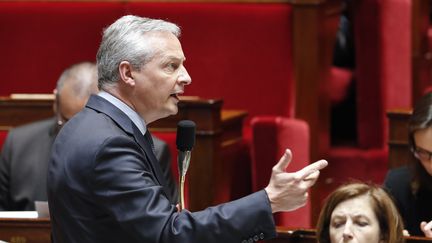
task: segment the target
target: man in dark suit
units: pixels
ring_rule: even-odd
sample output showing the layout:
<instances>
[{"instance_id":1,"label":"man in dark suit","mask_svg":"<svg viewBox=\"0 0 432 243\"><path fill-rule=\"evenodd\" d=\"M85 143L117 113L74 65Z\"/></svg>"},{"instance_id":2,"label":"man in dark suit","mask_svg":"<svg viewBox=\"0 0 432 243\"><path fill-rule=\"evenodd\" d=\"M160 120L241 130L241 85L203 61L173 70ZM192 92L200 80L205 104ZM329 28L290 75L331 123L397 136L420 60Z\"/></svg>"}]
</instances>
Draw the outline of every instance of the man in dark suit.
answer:
<instances>
[{"instance_id":1,"label":"man in dark suit","mask_svg":"<svg viewBox=\"0 0 432 243\"><path fill-rule=\"evenodd\" d=\"M100 94L90 97L86 107L63 127L55 141L48 176L48 194L53 238L54 242L148 242L179 242L183 243L250 242L270 238L276 235L272 212L293 210L305 204L308 190L315 182L319 175L319 170L327 165L327 161L318 161L293 174L284 172L291 159L291 153L288 149L273 170L271 181L265 189L235 201L209 208L198 212L178 211L175 200L170 197L159 165L152 151L152 141L147 125L155 120L178 113L177 103L186 86L192 81L184 66L185 57L178 39L180 31L176 25L165 21L131 16L124 16L104 30L102 41L97 56Z\"/></svg>"},{"instance_id":2,"label":"man in dark suit","mask_svg":"<svg viewBox=\"0 0 432 243\"><path fill-rule=\"evenodd\" d=\"M47 196L46 187L47 169L51 153L51 146L60 127L75 114L83 108L91 94L97 93L97 72L95 63L83 62L70 67L63 72L58 81L54 92L55 96L54 109L56 116L52 118L36 122L12 129L9 133L2 150L0 157L0 210L14 211L31 210L35 209L34 201L47 201ZM170 164L171 156L167 144L155 138L155 147L157 158L161 161L164 172L164 177L170 182L169 186L170 194L177 197L177 187L171 175Z\"/></svg>"}]
</instances>

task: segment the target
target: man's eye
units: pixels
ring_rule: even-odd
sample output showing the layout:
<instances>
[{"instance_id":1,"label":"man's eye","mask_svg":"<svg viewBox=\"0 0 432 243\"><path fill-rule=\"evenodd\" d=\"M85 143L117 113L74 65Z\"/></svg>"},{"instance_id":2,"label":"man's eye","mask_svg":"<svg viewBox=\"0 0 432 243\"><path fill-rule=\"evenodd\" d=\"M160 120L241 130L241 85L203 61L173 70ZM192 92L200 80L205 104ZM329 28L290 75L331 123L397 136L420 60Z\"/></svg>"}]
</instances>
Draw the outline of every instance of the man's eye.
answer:
<instances>
[{"instance_id":1,"label":"man's eye","mask_svg":"<svg viewBox=\"0 0 432 243\"><path fill-rule=\"evenodd\" d=\"M169 63L168 66L169 69L172 70L176 70L177 69L179 65L176 63Z\"/></svg>"}]
</instances>

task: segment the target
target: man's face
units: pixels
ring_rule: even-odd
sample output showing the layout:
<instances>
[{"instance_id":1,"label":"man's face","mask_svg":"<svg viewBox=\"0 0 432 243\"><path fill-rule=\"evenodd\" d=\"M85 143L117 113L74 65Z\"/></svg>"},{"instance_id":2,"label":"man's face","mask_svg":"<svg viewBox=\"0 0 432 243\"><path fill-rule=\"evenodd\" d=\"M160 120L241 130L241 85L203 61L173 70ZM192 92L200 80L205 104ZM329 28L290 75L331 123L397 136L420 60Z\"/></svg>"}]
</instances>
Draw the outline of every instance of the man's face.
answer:
<instances>
[{"instance_id":1,"label":"man's face","mask_svg":"<svg viewBox=\"0 0 432 243\"><path fill-rule=\"evenodd\" d=\"M135 88L133 89L132 104L139 114L145 119L147 124L153 121L167 116L176 114L178 111L177 103L179 102L179 95L183 94L184 90L184 86L191 83L191 78L183 64L185 59L180 42L173 34L165 32L155 32L146 34L146 41L148 45L154 52L154 57L139 70L132 70L131 75L135 82Z\"/></svg>"},{"instance_id":2,"label":"man's face","mask_svg":"<svg viewBox=\"0 0 432 243\"><path fill-rule=\"evenodd\" d=\"M89 97L78 97L73 90L73 81L66 80L63 87L60 91L56 97L57 106L56 111L57 119L63 124L73 117L77 113L83 109Z\"/></svg>"}]
</instances>

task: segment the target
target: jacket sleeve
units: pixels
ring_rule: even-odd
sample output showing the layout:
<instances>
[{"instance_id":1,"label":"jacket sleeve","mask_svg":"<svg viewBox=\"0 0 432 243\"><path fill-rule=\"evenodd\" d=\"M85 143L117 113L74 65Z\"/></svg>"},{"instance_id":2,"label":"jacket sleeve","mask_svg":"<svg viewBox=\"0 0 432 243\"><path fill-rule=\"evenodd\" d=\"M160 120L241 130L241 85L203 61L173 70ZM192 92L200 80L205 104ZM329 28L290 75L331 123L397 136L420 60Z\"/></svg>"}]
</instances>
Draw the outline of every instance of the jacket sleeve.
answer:
<instances>
[{"instance_id":1,"label":"jacket sleeve","mask_svg":"<svg viewBox=\"0 0 432 243\"><path fill-rule=\"evenodd\" d=\"M91 182L93 192L99 205L103 207L110 212L123 229L144 242L183 242L193 243L242 242L249 239L256 240L275 237L275 227L268 198L265 191L260 191L238 200L192 213L186 210L177 213L175 205L171 203L165 195L161 186L157 183L150 164L140 147L130 138L122 137L115 137L105 141L96 156Z\"/></svg>"}]
</instances>

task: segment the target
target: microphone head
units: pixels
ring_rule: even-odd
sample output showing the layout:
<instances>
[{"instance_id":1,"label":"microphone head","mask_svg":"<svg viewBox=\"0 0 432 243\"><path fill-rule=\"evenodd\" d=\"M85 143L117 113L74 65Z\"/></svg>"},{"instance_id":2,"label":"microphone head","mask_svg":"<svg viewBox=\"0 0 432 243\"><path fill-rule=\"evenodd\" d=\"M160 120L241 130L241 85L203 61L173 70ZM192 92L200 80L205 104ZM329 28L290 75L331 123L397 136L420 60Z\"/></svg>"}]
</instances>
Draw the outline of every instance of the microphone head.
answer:
<instances>
[{"instance_id":1,"label":"microphone head","mask_svg":"<svg viewBox=\"0 0 432 243\"><path fill-rule=\"evenodd\" d=\"M177 125L177 130L176 141L177 149L180 151L191 151L195 143L195 135L196 125L193 121L189 120L181 120Z\"/></svg>"}]
</instances>

